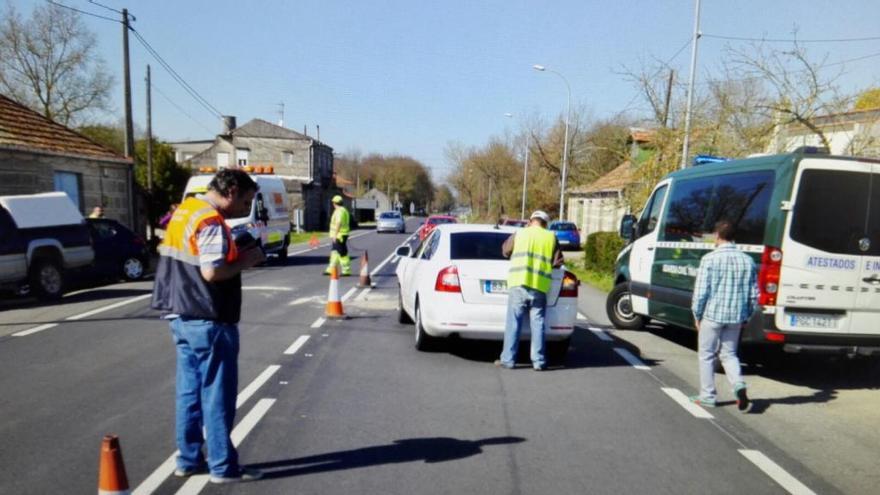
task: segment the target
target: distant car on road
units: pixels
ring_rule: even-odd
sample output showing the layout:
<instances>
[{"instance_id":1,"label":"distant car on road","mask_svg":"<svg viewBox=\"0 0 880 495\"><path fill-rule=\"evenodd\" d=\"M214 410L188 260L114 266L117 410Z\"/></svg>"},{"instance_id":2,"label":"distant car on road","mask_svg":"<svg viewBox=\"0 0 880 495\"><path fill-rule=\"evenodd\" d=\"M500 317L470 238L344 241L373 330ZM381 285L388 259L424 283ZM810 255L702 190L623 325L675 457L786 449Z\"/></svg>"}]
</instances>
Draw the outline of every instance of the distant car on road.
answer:
<instances>
[{"instance_id":1,"label":"distant car on road","mask_svg":"<svg viewBox=\"0 0 880 495\"><path fill-rule=\"evenodd\" d=\"M457 223L457 218L452 216L444 215L431 215L420 228L418 232L420 241L424 241L437 225L446 224L452 224Z\"/></svg>"},{"instance_id":2,"label":"distant car on road","mask_svg":"<svg viewBox=\"0 0 880 495\"><path fill-rule=\"evenodd\" d=\"M405 233L405 224L404 219L400 212L396 211L387 211L379 214L376 225L376 230L378 233L387 232Z\"/></svg>"},{"instance_id":3,"label":"distant car on road","mask_svg":"<svg viewBox=\"0 0 880 495\"><path fill-rule=\"evenodd\" d=\"M510 263L502 254L502 245L517 229L490 225L461 224L457 225L439 225L425 241L413 252L410 246L399 247L397 253L401 257L396 270L399 285L398 318L401 323L415 322L415 348L426 351L441 337L456 336L473 339L502 340L506 321L508 290L506 282ZM557 362L563 360L567 352L576 317L579 281L575 275L563 269L553 269L552 285L547 297L546 334L548 357ZM531 337L527 322L521 338L527 340Z\"/></svg>"},{"instance_id":4,"label":"distant car on road","mask_svg":"<svg viewBox=\"0 0 880 495\"><path fill-rule=\"evenodd\" d=\"M501 222L500 225L509 226L519 228L525 227L529 224L528 220L522 219L506 219Z\"/></svg>"},{"instance_id":5,"label":"distant car on road","mask_svg":"<svg viewBox=\"0 0 880 495\"><path fill-rule=\"evenodd\" d=\"M555 221L550 223L549 228L556 236L561 248L564 250L579 250L581 245L580 233L575 223L566 221Z\"/></svg>"},{"instance_id":6,"label":"distant car on road","mask_svg":"<svg viewBox=\"0 0 880 495\"><path fill-rule=\"evenodd\" d=\"M128 280L138 280L143 278L149 265L149 259L148 250L144 239L114 219L95 219L91 218L87 220L95 252L95 262L90 272L101 277L116 278L122 277Z\"/></svg>"}]
</instances>

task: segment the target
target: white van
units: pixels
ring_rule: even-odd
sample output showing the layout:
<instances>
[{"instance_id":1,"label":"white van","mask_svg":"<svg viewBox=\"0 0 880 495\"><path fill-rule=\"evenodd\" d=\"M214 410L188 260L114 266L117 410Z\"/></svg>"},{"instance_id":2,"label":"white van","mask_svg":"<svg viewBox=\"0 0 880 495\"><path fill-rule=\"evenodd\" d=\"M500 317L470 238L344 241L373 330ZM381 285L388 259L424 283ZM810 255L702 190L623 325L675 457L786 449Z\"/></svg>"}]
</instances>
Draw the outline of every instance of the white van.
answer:
<instances>
[{"instance_id":1,"label":"white van","mask_svg":"<svg viewBox=\"0 0 880 495\"><path fill-rule=\"evenodd\" d=\"M276 254L282 261L287 258L291 229L289 213L289 199L282 179L270 172L266 173L262 167L247 167L246 170L259 187L250 212L248 216L237 218L227 218L226 222L235 234L245 230L256 239L267 254ZM214 170L203 169L199 172L208 172L201 175L195 175L189 179L184 192L184 199L193 195L205 193L211 180L214 176Z\"/></svg>"},{"instance_id":2,"label":"white van","mask_svg":"<svg viewBox=\"0 0 880 495\"><path fill-rule=\"evenodd\" d=\"M607 301L607 315L617 328L640 329L650 318L693 329L693 319L690 307L695 278L701 257L713 249L713 223L724 217L735 222L737 247L752 256L758 268L759 306L742 335L742 340L780 346L788 352L831 352L851 354L880 354L880 161L861 158L832 156L807 149L799 152L696 166L672 173L657 184L640 217L625 216L620 234L632 242L618 256L615 272L615 286Z\"/></svg>"}]
</instances>

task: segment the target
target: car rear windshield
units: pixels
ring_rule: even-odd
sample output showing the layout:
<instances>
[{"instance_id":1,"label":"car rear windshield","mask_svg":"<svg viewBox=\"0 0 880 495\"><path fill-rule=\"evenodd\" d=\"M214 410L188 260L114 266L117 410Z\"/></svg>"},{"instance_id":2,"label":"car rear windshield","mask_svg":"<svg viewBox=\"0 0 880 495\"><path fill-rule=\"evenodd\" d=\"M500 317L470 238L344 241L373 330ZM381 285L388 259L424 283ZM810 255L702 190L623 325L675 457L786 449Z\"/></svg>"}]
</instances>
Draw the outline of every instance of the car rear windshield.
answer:
<instances>
[{"instance_id":1,"label":"car rear windshield","mask_svg":"<svg viewBox=\"0 0 880 495\"><path fill-rule=\"evenodd\" d=\"M574 223L558 223L560 224L555 224L551 226L551 230L566 231L571 231L576 230L576 227Z\"/></svg>"},{"instance_id":2,"label":"car rear windshield","mask_svg":"<svg viewBox=\"0 0 880 495\"><path fill-rule=\"evenodd\" d=\"M790 233L790 237L798 242L820 250L838 254L880 256L880 214L877 210L880 205L880 178L875 174L849 171L808 169L803 171L795 203ZM860 241L867 238L871 243L866 251L860 250Z\"/></svg>"},{"instance_id":3,"label":"car rear windshield","mask_svg":"<svg viewBox=\"0 0 880 495\"><path fill-rule=\"evenodd\" d=\"M429 224L436 225L453 223L457 222L453 219L449 218L430 218L428 221Z\"/></svg>"},{"instance_id":4,"label":"car rear windshield","mask_svg":"<svg viewBox=\"0 0 880 495\"><path fill-rule=\"evenodd\" d=\"M386 212L380 214L380 218L383 219L395 219L400 217L398 213L394 212Z\"/></svg>"},{"instance_id":5,"label":"car rear windshield","mask_svg":"<svg viewBox=\"0 0 880 495\"><path fill-rule=\"evenodd\" d=\"M502 253L502 246L505 241L511 234L499 232L465 232L451 234L451 243L450 247L452 260L506 260Z\"/></svg>"}]
</instances>

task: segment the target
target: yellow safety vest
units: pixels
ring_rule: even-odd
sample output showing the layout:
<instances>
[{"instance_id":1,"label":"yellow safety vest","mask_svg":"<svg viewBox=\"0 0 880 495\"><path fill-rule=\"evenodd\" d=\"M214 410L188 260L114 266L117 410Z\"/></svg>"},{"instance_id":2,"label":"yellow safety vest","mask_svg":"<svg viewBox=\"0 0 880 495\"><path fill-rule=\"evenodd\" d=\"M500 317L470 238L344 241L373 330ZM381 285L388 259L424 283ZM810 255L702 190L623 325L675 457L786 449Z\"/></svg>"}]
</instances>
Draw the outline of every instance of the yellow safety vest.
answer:
<instances>
[{"instance_id":1,"label":"yellow safety vest","mask_svg":"<svg viewBox=\"0 0 880 495\"><path fill-rule=\"evenodd\" d=\"M331 218L329 235L331 239L338 239L345 236L348 236L350 232L350 215L346 208L341 207L335 208Z\"/></svg>"},{"instance_id":2,"label":"yellow safety vest","mask_svg":"<svg viewBox=\"0 0 880 495\"><path fill-rule=\"evenodd\" d=\"M511 263L507 281L508 287L522 286L534 289L544 293L548 292L552 283L552 263L556 239L553 232L538 226L532 226L520 230L515 234L513 250L511 256Z\"/></svg>"}]
</instances>

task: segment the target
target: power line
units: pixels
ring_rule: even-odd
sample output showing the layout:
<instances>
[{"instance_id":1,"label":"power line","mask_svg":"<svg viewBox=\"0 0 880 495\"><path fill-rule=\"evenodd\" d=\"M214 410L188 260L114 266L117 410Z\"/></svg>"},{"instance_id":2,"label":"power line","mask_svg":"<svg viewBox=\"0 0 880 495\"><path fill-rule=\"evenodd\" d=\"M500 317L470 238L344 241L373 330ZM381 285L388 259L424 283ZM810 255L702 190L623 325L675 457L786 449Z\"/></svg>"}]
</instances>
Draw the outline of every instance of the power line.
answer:
<instances>
[{"instance_id":1,"label":"power line","mask_svg":"<svg viewBox=\"0 0 880 495\"><path fill-rule=\"evenodd\" d=\"M74 11L82 14L109 21L118 23L122 22L120 20L89 12L56 2L52 0L47 0L48 3L53 5Z\"/></svg>"},{"instance_id":2,"label":"power line","mask_svg":"<svg viewBox=\"0 0 880 495\"><path fill-rule=\"evenodd\" d=\"M210 134L214 134L214 131L210 129L200 121L195 118L175 102L162 91L160 89L155 83L156 82L151 82L152 89L154 90L161 96L170 104L175 107L178 111L187 117L195 123L204 129Z\"/></svg>"},{"instance_id":3,"label":"power line","mask_svg":"<svg viewBox=\"0 0 880 495\"><path fill-rule=\"evenodd\" d=\"M123 13L122 11L112 8L106 5L100 3L93 0L88 0L89 3L102 7L108 10L119 14L122 15ZM134 16L129 14L132 19L134 19Z\"/></svg>"},{"instance_id":4,"label":"power line","mask_svg":"<svg viewBox=\"0 0 880 495\"><path fill-rule=\"evenodd\" d=\"M772 38L763 38L743 37L719 35L708 34L702 33L702 37L736 41L744 41L784 43L829 43L873 41L880 40L880 36L855 38L821 39L800 39L794 38L790 39Z\"/></svg>"}]
</instances>

